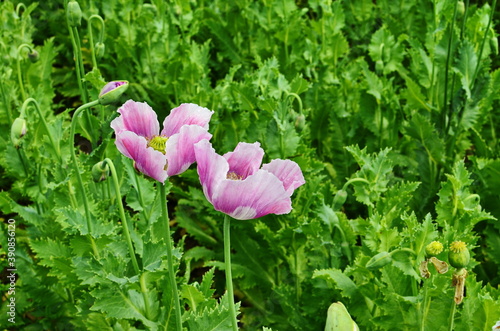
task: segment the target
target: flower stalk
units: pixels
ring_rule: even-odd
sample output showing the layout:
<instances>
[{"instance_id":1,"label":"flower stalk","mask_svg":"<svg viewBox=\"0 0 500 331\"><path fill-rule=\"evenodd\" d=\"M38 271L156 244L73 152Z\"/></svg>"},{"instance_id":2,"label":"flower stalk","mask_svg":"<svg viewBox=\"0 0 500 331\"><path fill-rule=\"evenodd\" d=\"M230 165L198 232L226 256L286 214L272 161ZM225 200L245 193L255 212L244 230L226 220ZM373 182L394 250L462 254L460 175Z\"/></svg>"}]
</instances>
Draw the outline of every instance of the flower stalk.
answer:
<instances>
[{"instance_id":1,"label":"flower stalk","mask_svg":"<svg viewBox=\"0 0 500 331\"><path fill-rule=\"evenodd\" d=\"M166 225L166 237L168 265L168 276L171 290L174 303L175 319L176 325L176 330L182 330L182 326L180 305L178 292L177 285L174 272L173 261L173 245L171 236L169 219L168 215L166 193L166 189L164 184L160 182L157 182L160 192L161 199L166 199L161 203L162 207L162 217Z\"/></svg>"},{"instance_id":2,"label":"flower stalk","mask_svg":"<svg viewBox=\"0 0 500 331\"><path fill-rule=\"evenodd\" d=\"M28 55L29 54L36 54L32 47L30 45L26 44L21 44L18 48L17 64L18 80L23 100L26 100L26 93L24 87L22 76L21 67L21 60L19 55L20 55L23 48L27 48L29 51Z\"/></svg>"},{"instance_id":3,"label":"flower stalk","mask_svg":"<svg viewBox=\"0 0 500 331\"><path fill-rule=\"evenodd\" d=\"M230 235L230 217L226 214L224 218L224 230L223 228L224 236L224 257L225 263L226 285L230 316L231 318L233 331L237 331L238 327L234 301L234 295L232 278L231 261Z\"/></svg>"}]
</instances>

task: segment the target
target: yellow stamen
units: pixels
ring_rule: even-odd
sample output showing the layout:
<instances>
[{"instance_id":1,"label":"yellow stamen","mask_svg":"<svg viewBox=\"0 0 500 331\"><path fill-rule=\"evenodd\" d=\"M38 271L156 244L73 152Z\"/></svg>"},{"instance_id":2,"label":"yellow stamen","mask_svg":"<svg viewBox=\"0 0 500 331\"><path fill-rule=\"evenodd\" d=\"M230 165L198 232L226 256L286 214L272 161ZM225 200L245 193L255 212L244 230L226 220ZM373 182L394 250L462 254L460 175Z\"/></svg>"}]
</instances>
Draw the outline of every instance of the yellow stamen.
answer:
<instances>
[{"instance_id":1,"label":"yellow stamen","mask_svg":"<svg viewBox=\"0 0 500 331\"><path fill-rule=\"evenodd\" d=\"M228 172L226 178L232 180L242 180L243 178L243 177L239 175L234 172Z\"/></svg>"},{"instance_id":2,"label":"yellow stamen","mask_svg":"<svg viewBox=\"0 0 500 331\"><path fill-rule=\"evenodd\" d=\"M166 153L166 143L168 139L167 137L163 136L155 136L150 140L148 142L148 147L151 147L156 150L159 151L164 154Z\"/></svg>"}]
</instances>

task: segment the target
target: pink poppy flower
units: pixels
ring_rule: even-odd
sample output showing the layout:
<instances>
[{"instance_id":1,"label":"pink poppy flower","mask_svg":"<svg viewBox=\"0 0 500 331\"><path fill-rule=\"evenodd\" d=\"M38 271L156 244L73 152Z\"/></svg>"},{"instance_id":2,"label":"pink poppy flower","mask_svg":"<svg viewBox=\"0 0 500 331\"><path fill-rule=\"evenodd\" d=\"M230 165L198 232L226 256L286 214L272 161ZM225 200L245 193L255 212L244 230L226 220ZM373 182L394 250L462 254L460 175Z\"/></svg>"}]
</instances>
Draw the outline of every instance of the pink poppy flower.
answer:
<instances>
[{"instance_id":1,"label":"pink poppy flower","mask_svg":"<svg viewBox=\"0 0 500 331\"><path fill-rule=\"evenodd\" d=\"M298 164L292 161L276 159L260 167L264 153L258 142L252 144L246 143L239 143L233 152L227 153L223 156L217 154L208 140L202 140L194 145L198 172L205 196L211 202L215 209L224 213L236 219L242 220L258 218L268 214L286 214L292 210L291 197L295 189L305 183L304 177Z\"/></svg>"},{"instance_id":2,"label":"pink poppy flower","mask_svg":"<svg viewBox=\"0 0 500 331\"><path fill-rule=\"evenodd\" d=\"M126 156L134 160L134 165L139 171L152 178L163 183L168 176L176 175L185 171L196 160L193 145L203 139L209 139L213 136L208 132L208 123L214 111L192 104L182 104L178 107L173 109L169 115L165 118L161 132L156 112L146 103L137 102L129 100L117 110L121 115L111 122L111 127L115 130L116 138L115 143L119 151Z\"/></svg>"}]
</instances>

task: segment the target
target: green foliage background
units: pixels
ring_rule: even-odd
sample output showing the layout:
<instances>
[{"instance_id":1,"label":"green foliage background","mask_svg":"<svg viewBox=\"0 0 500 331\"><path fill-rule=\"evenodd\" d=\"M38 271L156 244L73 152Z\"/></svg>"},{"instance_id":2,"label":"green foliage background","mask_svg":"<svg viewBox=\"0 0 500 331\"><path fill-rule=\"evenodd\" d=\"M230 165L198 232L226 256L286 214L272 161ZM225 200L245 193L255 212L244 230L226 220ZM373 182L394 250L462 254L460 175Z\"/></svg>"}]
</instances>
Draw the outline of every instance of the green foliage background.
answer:
<instances>
[{"instance_id":1,"label":"green foliage background","mask_svg":"<svg viewBox=\"0 0 500 331\"><path fill-rule=\"evenodd\" d=\"M362 330L447 330L453 298L451 275L434 273L425 285L418 272L426 244L439 239L447 248L454 239L466 242L472 254L465 299L456 311L455 330L489 330L500 317L500 200L499 91L500 81L496 24L498 17L491 2L352 0L171 1L79 0L84 15L80 32L85 69L85 87L93 101L106 81L127 79L131 84L123 100L147 101L163 119L171 109L187 101L215 110L210 126L214 147L221 154L233 149L239 141L260 142L266 153L264 163L275 158L290 158L301 166L307 183L294 193L292 214L232 223L233 265L237 301L241 302L239 319L242 329L317 330L324 328L328 305L341 300ZM68 138L72 111L82 103L74 70L74 56L68 32L63 1L19 2L1 2L0 141L0 205L3 219L15 218L17 227L17 328L25 330L123 330L168 328L170 299L164 290L166 267L164 229L158 220L161 201L153 181L134 174L132 162L116 151L109 123L116 115L116 106L98 107L78 125L78 159L92 208L93 230L88 229L70 160ZM222 214L216 212L203 196L194 166L184 174L170 178L168 204L176 249L178 280L184 308L184 326L192 330L224 330L228 328L223 269ZM23 103L18 77L19 73L28 96L36 99L63 156L59 161L38 114L30 107L27 113L28 131L19 149L13 147L8 132ZM123 198L144 273L135 276L123 237L115 201ZM119 197L107 182L93 183L90 168L105 157L111 158L117 167L121 190ZM97 41L100 27L87 21L95 13L105 18L104 54L93 67L89 30ZM40 53L40 61L32 64L18 47L26 42ZM387 264L372 266L369 259L386 251L392 255ZM91 255L89 236L95 239L101 258ZM0 242L5 249L7 226L4 221ZM5 294L0 313L3 322L7 311ZM148 290L148 300L138 294L143 284ZM147 315L144 311L145 301L155 302ZM446 251L437 257L447 261Z\"/></svg>"}]
</instances>

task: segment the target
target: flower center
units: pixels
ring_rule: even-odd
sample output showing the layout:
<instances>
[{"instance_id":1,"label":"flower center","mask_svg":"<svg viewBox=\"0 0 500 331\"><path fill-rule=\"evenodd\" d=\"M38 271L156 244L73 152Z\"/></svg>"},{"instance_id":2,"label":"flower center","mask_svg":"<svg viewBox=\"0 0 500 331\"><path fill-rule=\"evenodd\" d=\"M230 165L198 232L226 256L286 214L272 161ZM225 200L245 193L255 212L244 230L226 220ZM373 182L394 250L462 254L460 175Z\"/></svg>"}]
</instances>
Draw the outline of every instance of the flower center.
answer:
<instances>
[{"instance_id":1,"label":"flower center","mask_svg":"<svg viewBox=\"0 0 500 331\"><path fill-rule=\"evenodd\" d=\"M155 136L150 140L148 142L148 147L151 147L156 150L159 151L164 154L166 153L166 143L168 139L167 137L163 136Z\"/></svg>"},{"instance_id":2,"label":"flower center","mask_svg":"<svg viewBox=\"0 0 500 331\"><path fill-rule=\"evenodd\" d=\"M237 174L234 172L228 172L226 178L232 180L242 180L243 178L244 177Z\"/></svg>"},{"instance_id":3,"label":"flower center","mask_svg":"<svg viewBox=\"0 0 500 331\"><path fill-rule=\"evenodd\" d=\"M450 246L450 250L455 253L460 253L466 250L467 248L465 243L461 241L454 241Z\"/></svg>"}]
</instances>

